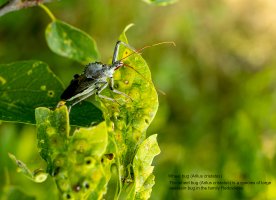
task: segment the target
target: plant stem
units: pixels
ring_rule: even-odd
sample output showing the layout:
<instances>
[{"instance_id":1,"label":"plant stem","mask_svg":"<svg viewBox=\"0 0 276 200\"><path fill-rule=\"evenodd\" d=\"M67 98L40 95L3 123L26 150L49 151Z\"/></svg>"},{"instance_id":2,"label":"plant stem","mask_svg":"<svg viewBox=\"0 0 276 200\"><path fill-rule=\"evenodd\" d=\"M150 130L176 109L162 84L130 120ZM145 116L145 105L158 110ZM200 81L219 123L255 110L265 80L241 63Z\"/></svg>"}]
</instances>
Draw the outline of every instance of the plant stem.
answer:
<instances>
[{"instance_id":1,"label":"plant stem","mask_svg":"<svg viewBox=\"0 0 276 200\"><path fill-rule=\"evenodd\" d=\"M56 21L56 19L52 12L47 8L49 7L47 7L43 4L39 4L39 5L48 15L51 19L52 21Z\"/></svg>"},{"instance_id":2,"label":"plant stem","mask_svg":"<svg viewBox=\"0 0 276 200\"><path fill-rule=\"evenodd\" d=\"M0 16L2 16L10 12L11 12L25 8L36 6L39 4L53 1L51 0L30 0L26 1L20 0L11 0L9 1L0 7Z\"/></svg>"}]
</instances>

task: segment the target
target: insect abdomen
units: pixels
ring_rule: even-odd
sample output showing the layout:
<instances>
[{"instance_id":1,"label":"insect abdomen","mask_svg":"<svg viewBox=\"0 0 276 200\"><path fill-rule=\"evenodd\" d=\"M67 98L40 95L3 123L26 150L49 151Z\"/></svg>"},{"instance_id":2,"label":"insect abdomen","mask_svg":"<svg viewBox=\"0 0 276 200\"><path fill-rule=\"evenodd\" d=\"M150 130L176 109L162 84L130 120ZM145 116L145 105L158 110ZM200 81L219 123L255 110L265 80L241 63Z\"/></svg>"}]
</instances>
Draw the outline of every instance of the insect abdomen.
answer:
<instances>
[{"instance_id":1,"label":"insect abdomen","mask_svg":"<svg viewBox=\"0 0 276 200\"><path fill-rule=\"evenodd\" d=\"M75 95L76 95L77 88L78 90L79 88L79 81L77 79L73 79L75 80L72 80L70 84L64 91L61 96L62 101L63 100L67 100L71 98Z\"/></svg>"}]
</instances>

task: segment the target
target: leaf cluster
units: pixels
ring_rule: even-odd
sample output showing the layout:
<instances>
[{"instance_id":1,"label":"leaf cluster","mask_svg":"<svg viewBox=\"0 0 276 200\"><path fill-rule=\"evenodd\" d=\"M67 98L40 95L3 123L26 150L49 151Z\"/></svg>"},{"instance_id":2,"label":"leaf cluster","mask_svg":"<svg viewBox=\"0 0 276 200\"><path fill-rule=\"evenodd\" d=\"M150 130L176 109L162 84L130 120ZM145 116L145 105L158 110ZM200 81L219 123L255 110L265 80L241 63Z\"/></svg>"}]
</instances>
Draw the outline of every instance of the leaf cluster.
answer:
<instances>
[{"instance_id":1,"label":"leaf cluster","mask_svg":"<svg viewBox=\"0 0 276 200\"><path fill-rule=\"evenodd\" d=\"M47 168L32 171L21 161L11 154L9 155L22 173L35 182L43 182L48 176L52 176L55 181L61 197L67 199L102 199L104 195L109 195L109 181L112 175L111 168L115 167L117 184L113 199L148 199L154 184L153 166L151 164L154 157L160 153L155 134L146 139L146 131L158 110L158 100L156 91L151 79L151 74L146 62L141 55L135 53L127 47L120 47L119 57L124 58L124 63L136 69L124 67L114 73L115 88L127 94L131 100L121 95L115 94L108 90L103 91L104 95L109 96L117 101L102 100L96 97L99 107L97 107L88 100L73 107L69 117L67 106L56 107L64 87L60 80L50 69L46 63L36 60L19 61L13 63L0 65L0 88L1 92L0 99L1 120L23 123L36 124L38 149L41 156L47 163ZM50 49L55 53L83 64L96 61L100 57L95 40L82 31L64 22L57 20L45 5L40 6L48 13L52 20L45 30L45 38ZM128 44L125 28L119 39Z\"/></svg>"}]
</instances>

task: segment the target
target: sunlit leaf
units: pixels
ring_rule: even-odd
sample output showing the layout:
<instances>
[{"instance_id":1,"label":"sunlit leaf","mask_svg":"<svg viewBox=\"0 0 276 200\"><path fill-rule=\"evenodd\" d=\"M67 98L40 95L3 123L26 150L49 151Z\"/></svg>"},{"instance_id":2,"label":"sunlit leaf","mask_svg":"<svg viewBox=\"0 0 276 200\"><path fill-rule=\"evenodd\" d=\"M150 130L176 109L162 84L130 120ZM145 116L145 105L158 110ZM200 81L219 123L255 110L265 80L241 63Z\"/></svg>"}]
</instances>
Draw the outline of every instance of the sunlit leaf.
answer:
<instances>
[{"instance_id":1,"label":"sunlit leaf","mask_svg":"<svg viewBox=\"0 0 276 200\"><path fill-rule=\"evenodd\" d=\"M127 67L123 67L115 71L114 77L116 89L127 94L130 98L124 96L119 94L115 94L109 90L104 91L105 94L114 98L118 103L106 100L102 100L107 109L105 115L111 121L109 125L118 139L118 143L127 141L134 144L142 142L145 137L145 132L157 112L158 106L158 98L157 93L151 79L150 71L145 61L140 55L136 53L123 60L125 63L134 68L134 69ZM133 51L122 45L120 46L119 59L128 56ZM121 41L127 42L127 40L123 33L120 37ZM131 144L128 144L131 148Z\"/></svg>"},{"instance_id":2,"label":"sunlit leaf","mask_svg":"<svg viewBox=\"0 0 276 200\"><path fill-rule=\"evenodd\" d=\"M127 36L126 38L126 33L130 28L134 26L134 25L132 22L131 24L127 25L124 29L120 36L119 35L119 40L124 42L127 43L128 43Z\"/></svg>"},{"instance_id":3,"label":"sunlit leaf","mask_svg":"<svg viewBox=\"0 0 276 200\"><path fill-rule=\"evenodd\" d=\"M95 199L101 199L106 190L106 186L108 181L109 168L107 172L103 166L104 162L103 155L106 149L108 137L105 122L89 128L80 128L75 131L72 136L69 136L69 120L67 107L63 106L53 111L46 108L40 108L36 109L36 115L38 135L38 146L41 156L48 163L47 171L53 176L62 197L68 197L78 199L86 199L90 198Z\"/></svg>"},{"instance_id":4,"label":"sunlit leaf","mask_svg":"<svg viewBox=\"0 0 276 200\"><path fill-rule=\"evenodd\" d=\"M107 144L107 134L106 125L104 121L96 126L89 128L82 128L75 131L73 135L70 139L68 145L68 151L63 153L66 153L68 158L67 165L60 171L66 170L68 179L68 184L70 184L72 188L70 192L76 199L101 199L106 191L106 187L108 180L107 175L110 172L104 170L103 165L103 155L105 151ZM64 184L64 173L59 173L55 178L59 188L60 184ZM73 189L78 185L81 189L79 192ZM68 190L60 191L65 194L68 193Z\"/></svg>"},{"instance_id":5,"label":"sunlit leaf","mask_svg":"<svg viewBox=\"0 0 276 200\"><path fill-rule=\"evenodd\" d=\"M9 156L14 162L17 166L18 167L18 171L22 173L30 179L35 182L36 182L40 183L45 181L47 179L48 175L44 170L40 169L38 169L33 172L26 166L26 164L21 161L17 159L16 158L14 155L9 153Z\"/></svg>"},{"instance_id":6,"label":"sunlit leaf","mask_svg":"<svg viewBox=\"0 0 276 200\"><path fill-rule=\"evenodd\" d=\"M152 174L154 166L151 166L154 157L160 153L160 149L159 147L156 139L157 135L153 135L149 137L140 145L138 150L134 158L133 165L134 172L135 178L135 193L136 191L135 199L147 199L149 198L151 193L152 187L154 184L154 175Z\"/></svg>"},{"instance_id":7,"label":"sunlit leaf","mask_svg":"<svg viewBox=\"0 0 276 200\"><path fill-rule=\"evenodd\" d=\"M51 174L53 173L53 157L59 152L66 151L67 147L66 145L69 135L69 127L68 112L65 106L60 107L62 108L58 108L54 111L44 107L40 107L35 110L35 115L37 127L37 134L38 146L39 152L41 156L47 163L47 172Z\"/></svg>"},{"instance_id":8,"label":"sunlit leaf","mask_svg":"<svg viewBox=\"0 0 276 200\"><path fill-rule=\"evenodd\" d=\"M130 98L117 94L112 93L110 90L106 90L102 93L113 98L118 102L114 102L102 99L103 105L106 109L104 110L105 118L107 122L109 133L111 138L114 138L114 142L116 145L118 159L121 166L117 166L120 170L121 179L126 184L130 183L133 178L131 175L131 167L135 154L137 146L142 143L146 136L146 130L156 114L158 107L158 98L157 93L151 79L151 74L147 64L140 54L135 53L127 47L120 45L119 59L124 58L129 55L131 55L122 61L132 67L123 67L115 71L114 77L116 89L128 95ZM124 32L130 27L127 27L121 35L119 39L127 44L127 39Z\"/></svg>"},{"instance_id":9,"label":"sunlit leaf","mask_svg":"<svg viewBox=\"0 0 276 200\"><path fill-rule=\"evenodd\" d=\"M145 1L147 3L156 5L161 6L165 6L171 4L172 4L178 1L179 0L142 0Z\"/></svg>"},{"instance_id":10,"label":"sunlit leaf","mask_svg":"<svg viewBox=\"0 0 276 200\"><path fill-rule=\"evenodd\" d=\"M60 21L52 21L47 27L45 34L48 45L52 51L62 56L72 59L81 63L87 64L88 63L97 60L99 56L96 44L94 40L90 36L84 32L70 25Z\"/></svg>"}]
</instances>

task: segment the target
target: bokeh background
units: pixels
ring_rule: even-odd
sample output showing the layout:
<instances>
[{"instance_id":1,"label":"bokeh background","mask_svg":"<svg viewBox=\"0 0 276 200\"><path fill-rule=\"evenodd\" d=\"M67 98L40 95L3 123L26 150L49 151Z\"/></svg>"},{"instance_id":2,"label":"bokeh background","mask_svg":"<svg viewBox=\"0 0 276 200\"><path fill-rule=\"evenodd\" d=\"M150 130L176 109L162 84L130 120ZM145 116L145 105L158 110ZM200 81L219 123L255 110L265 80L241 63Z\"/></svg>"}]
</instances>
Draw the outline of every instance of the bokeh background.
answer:
<instances>
[{"instance_id":1,"label":"bokeh background","mask_svg":"<svg viewBox=\"0 0 276 200\"><path fill-rule=\"evenodd\" d=\"M166 95L159 94L160 105L158 113L147 134L158 133L158 139L162 153L154 159L156 182L152 194L151 200L172 199L198 200L213 199L232 199L269 200L276 199L276 89L276 0L198 0L190 1L180 0L175 4L163 7L149 5L140 0L132 1L97 0L90 1L84 0L63 0L47 4L56 17L87 32L96 40L103 62L107 62L112 55L115 43L125 26L131 23L136 24L127 33L131 45L137 48L163 41L175 41L176 47L166 45L153 47L144 51L143 55L151 68L154 82L157 88L164 91ZM50 51L45 42L44 31L50 19L42 9L35 7L8 14L0 18L0 63L8 63L19 60L35 59L45 61L67 86L73 74L82 72L82 65L56 55ZM13 186L38 199L55 199L56 192L54 181L49 178L45 183L37 184L27 179L21 174L16 173L16 168L6 154L10 152L29 165L31 169L43 167L43 162L37 152L35 126L0 122L0 190ZM272 181L271 186L257 185L245 186L243 191L201 191L171 190L169 174L222 174L224 180L245 181ZM12 199L21 199L19 196Z\"/></svg>"}]
</instances>

